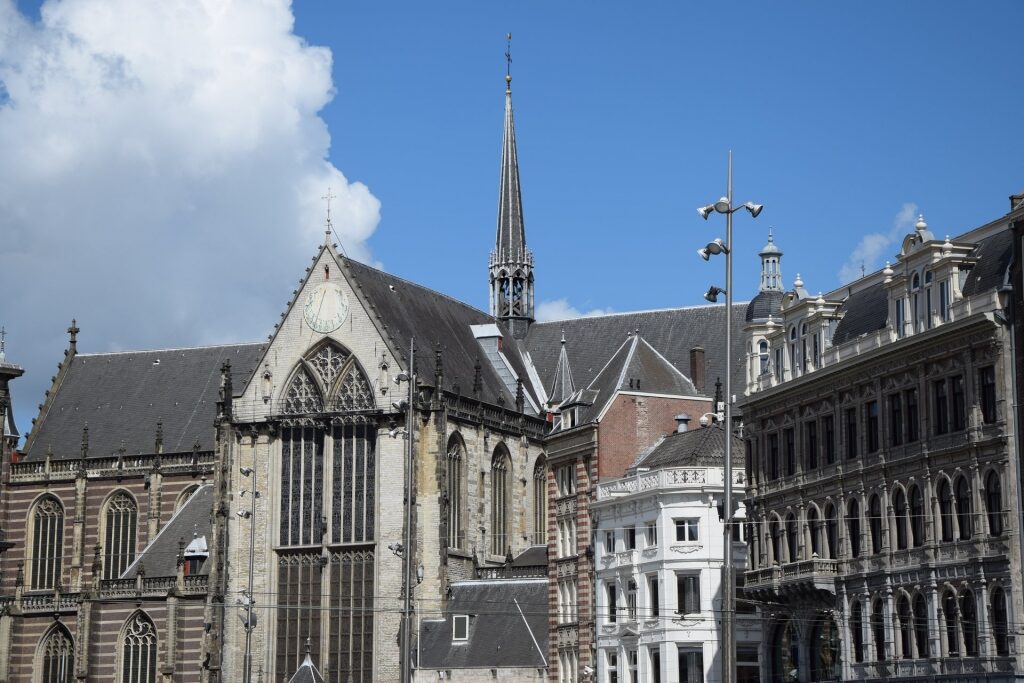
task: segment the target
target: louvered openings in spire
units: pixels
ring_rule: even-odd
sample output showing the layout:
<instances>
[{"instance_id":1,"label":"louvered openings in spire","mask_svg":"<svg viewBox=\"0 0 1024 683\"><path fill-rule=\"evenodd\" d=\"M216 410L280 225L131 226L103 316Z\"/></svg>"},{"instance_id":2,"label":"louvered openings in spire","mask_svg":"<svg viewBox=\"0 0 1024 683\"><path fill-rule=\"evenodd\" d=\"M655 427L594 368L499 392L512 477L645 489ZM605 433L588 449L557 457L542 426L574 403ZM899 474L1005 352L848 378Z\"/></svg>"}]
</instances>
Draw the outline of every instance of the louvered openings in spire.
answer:
<instances>
[{"instance_id":1,"label":"louvered openings in spire","mask_svg":"<svg viewBox=\"0 0 1024 683\"><path fill-rule=\"evenodd\" d=\"M526 244L511 94L511 75L506 75L504 132L500 176L499 201L495 249L490 256L490 311L495 317L509 321L514 336L520 338L524 336L534 318L534 298L533 257Z\"/></svg>"}]
</instances>

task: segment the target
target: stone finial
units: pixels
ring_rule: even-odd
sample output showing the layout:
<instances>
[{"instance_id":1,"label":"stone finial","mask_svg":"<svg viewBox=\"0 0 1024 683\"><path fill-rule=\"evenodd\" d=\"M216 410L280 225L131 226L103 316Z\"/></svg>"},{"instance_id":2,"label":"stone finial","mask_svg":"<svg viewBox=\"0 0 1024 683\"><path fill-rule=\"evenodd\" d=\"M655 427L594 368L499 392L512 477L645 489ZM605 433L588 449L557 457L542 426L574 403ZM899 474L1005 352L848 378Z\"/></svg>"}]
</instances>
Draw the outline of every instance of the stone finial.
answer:
<instances>
[{"instance_id":1,"label":"stone finial","mask_svg":"<svg viewBox=\"0 0 1024 683\"><path fill-rule=\"evenodd\" d=\"M794 289L800 289L804 287L804 283L799 273L797 273L796 278L794 282Z\"/></svg>"},{"instance_id":2,"label":"stone finial","mask_svg":"<svg viewBox=\"0 0 1024 683\"><path fill-rule=\"evenodd\" d=\"M69 337L69 351L74 354L77 350L77 335L80 330L77 325L75 319L73 319L70 326L67 330Z\"/></svg>"},{"instance_id":3,"label":"stone finial","mask_svg":"<svg viewBox=\"0 0 1024 683\"><path fill-rule=\"evenodd\" d=\"M80 456L83 461L87 458L89 447L89 431L88 422L85 422L83 426L80 449Z\"/></svg>"},{"instance_id":4,"label":"stone finial","mask_svg":"<svg viewBox=\"0 0 1024 683\"><path fill-rule=\"evenodd\" d=\"M885 267L882 272L885 279L884 280L885 283L891 282L894 272L889 262L886 260Z\"/></svg>"},{"instance_id":5,"label":"stone finial","mask_svg":"<svg viewBox=\"0 0 1024 683\"><path fill-rule=\"evenodd\" d=\"M820 290L817 298L815 304L819 310L823 309L826 303L822 293Z\"/></svg>"},{"instance_id":6,"label":"stone finial","mask_svg":"<svg viewBox=\"0 0 1024 683\"><path fill-rule=\"evenodd\" d=\"M163 424L162 419L158 419L156 426L155 443L155 453L159 455L163 453Z\"/></svg>"},{"instance_id":7,"label":"stone finial","mask_svg":"<svg viewBox=\"0 0 1024 683\"><path fill-rule=\"evenodd\" d=\"M915 225L916 230L919 232L926 230L928 226L924 219L923 214L919 214L918 220Z\"/></svg>"},{"instance_id":8,"label":"stone finial","mask_svg":"<svg viewBox=\"0 0 1024 683\"><path fill-rule=\"evenodd\" d=\"M950 239L948 233L945 237L945 240L942 246L942 252L943 256L948 256L952 254L953 246Z\"/></svg>"},{"instance_id":9,"label":"stone finial","mask_svg":"<svg viewBox=\"0 0 1024 683\"><path fill-rule=\"evenodd\" d=\"M517 412L521 413L524 411L525 401L525 397L523 383L521 378L517 378L516 393L516 406Z\"/></svg>"},{"instance_id":10,"label":"stone finial","mask_svg":"<svg viewBox=\"0 0 1024 683\"><path fill-rule=\"evenodd\" d=\"M474 366L473 391L473 396L478 398L482 392L482 368L480 360L478 356Z\"/></svg>"}]
</instances>

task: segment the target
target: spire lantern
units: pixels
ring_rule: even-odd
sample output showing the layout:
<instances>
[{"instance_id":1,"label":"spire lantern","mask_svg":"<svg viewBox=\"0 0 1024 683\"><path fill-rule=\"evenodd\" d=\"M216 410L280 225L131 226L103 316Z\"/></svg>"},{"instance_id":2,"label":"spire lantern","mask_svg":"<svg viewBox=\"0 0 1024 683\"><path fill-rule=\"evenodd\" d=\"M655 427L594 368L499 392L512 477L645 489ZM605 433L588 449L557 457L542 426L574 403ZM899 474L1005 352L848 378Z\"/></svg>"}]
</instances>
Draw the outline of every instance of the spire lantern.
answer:
<instances>
[{"instance_id":1,"label":"spire lantern","mask_svg":"<svg viewBox=\"0 0 1024 683\"><path fill-rule=\"evenodd\" d=\"M774 242L772 228L769 228L768 241L759 253L761 260L761 273L760 292L775 291L779 292L783 291L783 286L781 272L781 259L783 252Z\"/></svg>"},{"instance_id":2,"label":"spire lantern","mask_svg":"<svg viewBox=\"0 0 1024 683\"><path fill-rule=\"evenodd\" d=\"M495 247L490 256L489 266L490 294L490 312L495 318L507 322L514 337L524 338L534 318L534 293L533 256L526 244L511 93L511 34L508 34L508 48L506 52L506 73L505 110L499 192L499 200Z\"/></svg>"}]
</instances>

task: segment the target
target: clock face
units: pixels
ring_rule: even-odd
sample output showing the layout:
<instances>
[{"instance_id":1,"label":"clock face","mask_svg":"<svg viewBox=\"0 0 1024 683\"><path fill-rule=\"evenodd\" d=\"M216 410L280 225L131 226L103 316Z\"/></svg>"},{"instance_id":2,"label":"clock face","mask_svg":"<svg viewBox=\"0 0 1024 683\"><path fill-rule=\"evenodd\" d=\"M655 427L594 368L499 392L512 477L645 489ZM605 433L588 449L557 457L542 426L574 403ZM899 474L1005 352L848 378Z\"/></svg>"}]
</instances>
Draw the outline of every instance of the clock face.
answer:
<instances>
[{"instance_id":1,"label":"clock face","mask_svg":"<svg viewBox=\"0 0 1024 683\"><path fill-rule=\"evenodd\" d=\"M322 283L311 290L307 297L303 312L305 321L309 327L315 331L326 334L339 328L346 319L349 309L349 304L347 296L340 286L334 283Z\"/></svg>"}]
</instances>

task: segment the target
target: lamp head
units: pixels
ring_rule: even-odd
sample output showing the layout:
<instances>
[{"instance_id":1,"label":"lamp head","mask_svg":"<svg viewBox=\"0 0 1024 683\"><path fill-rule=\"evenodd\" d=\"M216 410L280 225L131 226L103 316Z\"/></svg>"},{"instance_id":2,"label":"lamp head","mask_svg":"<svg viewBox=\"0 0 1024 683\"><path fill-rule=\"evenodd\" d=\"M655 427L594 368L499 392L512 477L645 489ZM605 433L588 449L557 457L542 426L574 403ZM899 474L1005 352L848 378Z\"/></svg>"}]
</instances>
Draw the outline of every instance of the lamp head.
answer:
<instances>
[{"instance_id":1,"label":"lamp head","mask_svg":"<svg viewBox=\"0 0 1024 683\"><path fill-rule=\"evenodd\" d=\"M697 209L698 212L703 219L707 220L709 215L715 210L715 205L708 205Z\"/></svg>"},{"instance_id":2,"label":"lamp head","mask_svg":"<svg viewBox=\"0 0 1024 683\"><path fill-rule=\"evenodd\" d=\"M712 285L704 296L706 300L712 303L717 303L717 299L718 295L726 292L727 291L716 286Z\"/></svg>"},{"instance_id":3,"label":"lamp head","mask_svg":"<svg viewBox=\"0 0 1024 683\"><path fill-rule=\"evenodd\" d=\"M240 472L243 476L248 477L252 475L254 471L253 468L242 466L244 467L240 467Z\"/></svg>"},{"instance_id":4,"label":"lamp head","mask_svg":"<svg viewBox=\"0 0 1024 683\"><path fill-rule=\"evenodd\" d=\"M403 372L397 374L394 378L394 384L399 385L403 382L409 381L410 378L408 374Z\"/></svg>"},{"instance_id":5,"label":"lamp head","mask_svg":"<svg viewBox=\"0 0 1024 683\"><path fill-rule=\"evenodd\" d=\"M754 203L749 201L744 204L744 208L745 208L751 213L752 217L756 218L760 214L763 209L763 205Z\"/></svg>"},{"instance_id":6,"label":"lamp head","mask_svg":"<svg viewBox=\"0 0 1024 683\"><path fill-rule=\"evenodd\" d=\"M240 518L245 519L250 519L252 515L250 511L246 510L240 510L242 511L237 511L236 513Z\"/></svg>"},{"instance_id":7,"label":"lamp head","mask_svg":"<svg viewBox=\"0 0 1024 683\"><path fill-rule=\"evenodd\" d=\"M731 208L729 200L727 197L722 197L712 205L714 210L719 213L725 214L730 213Z\"/></svg>"}]
</instances>

